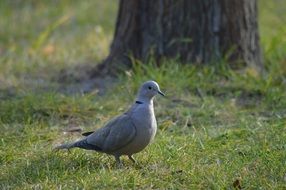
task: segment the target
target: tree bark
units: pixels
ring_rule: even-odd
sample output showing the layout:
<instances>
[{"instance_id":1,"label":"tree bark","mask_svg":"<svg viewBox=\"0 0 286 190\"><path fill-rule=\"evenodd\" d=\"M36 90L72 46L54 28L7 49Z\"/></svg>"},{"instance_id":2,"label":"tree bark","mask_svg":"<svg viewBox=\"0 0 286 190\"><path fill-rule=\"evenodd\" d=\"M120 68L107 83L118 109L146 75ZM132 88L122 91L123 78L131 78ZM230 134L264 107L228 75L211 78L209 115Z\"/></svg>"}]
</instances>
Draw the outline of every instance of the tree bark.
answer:
<instances>
[{"instance_id":1,"label":"tree bark","mask_svg":"<svg viewBox=\"0 0 286 190\"><path fill-rule=\"evenodd\" d=\"M110 50L110 54L101 66L106 72L123 67L131 67L130 55L144 62L151 54L158 60L163 57L170 58L180 58L181 62L199 63L204 64L213 63L219 60L224 59L236 66L240 65L253 66L257 68L262 68L262 54L260 49L257 16L257 0L151 0L120 0L119 9L114 37Z\"/></svg>"}]
</instances>

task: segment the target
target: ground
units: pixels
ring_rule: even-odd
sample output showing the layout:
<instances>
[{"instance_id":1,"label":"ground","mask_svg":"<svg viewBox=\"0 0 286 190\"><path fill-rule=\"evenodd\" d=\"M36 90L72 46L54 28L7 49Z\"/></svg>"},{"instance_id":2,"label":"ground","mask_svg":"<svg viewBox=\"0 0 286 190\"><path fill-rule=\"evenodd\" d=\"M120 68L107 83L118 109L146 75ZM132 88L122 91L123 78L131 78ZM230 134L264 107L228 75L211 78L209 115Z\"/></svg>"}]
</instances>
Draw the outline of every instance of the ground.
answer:
<instances>
[{"instance_id":1,"label":"ground","mask_svg":"<svg viewBox=\"0 0 286 190\"><path fill-rule=\"evenodd\" d=\"M112 1L72 1L68 0L58 1L14 1L2 0L0 4L0 165L0 189L108 189L112 188L151 189L173 188L178 189L229 189L234 188L257 189L286 189L286 184L286 55L286 27L285 20L286 2L277 0L271 1L259 0L259 18L262 46L264 53L265 73L261 76L254 70L234 71L229 69L227 63L223 62L212 67L202 67L189 64L181 66L177 60L168 60L158 69L151 60L144 66L135 61L134 70L119 74L118 78L109 77L102 79L90 80L89 75L93 67L106 57L112 36L118 2ZM81 138L80 132L92 130L100 127L111 118L125 111L133 101L138 87L142 82L151 79L156 80L167 95L166 98L155 98L155 109L159 129L154 142L144 151L134 156L137 161L135 165L126 158L122 159L125 167L117 168L113 157L88 151L75 149L70 152L52 152L55 145Z\"/></svg>"}]
</instances>

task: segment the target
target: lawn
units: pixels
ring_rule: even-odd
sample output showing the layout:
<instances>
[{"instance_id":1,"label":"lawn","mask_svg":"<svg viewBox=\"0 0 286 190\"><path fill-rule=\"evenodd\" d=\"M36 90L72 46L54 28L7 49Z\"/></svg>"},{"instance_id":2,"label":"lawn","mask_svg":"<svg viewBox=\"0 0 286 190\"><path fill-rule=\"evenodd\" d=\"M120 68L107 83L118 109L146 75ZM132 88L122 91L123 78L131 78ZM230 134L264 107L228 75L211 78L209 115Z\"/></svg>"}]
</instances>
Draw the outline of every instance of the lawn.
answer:
<instances>
[{"instance_id":1,"label":"lawn","mask_svg":"<svg viewBox=\"0 0 286 190\"><path fill-rule=\"evenodd\" d=\"M254 189L286 189L286 28L286 2L277 0L270 1L259 0L259 19L261 39L264 56L265 71L262 76L250 68L242 72L231 70L225 62L209 67L202 67L189 64L183 66L176 60L168 60L159 68L155 67L152 60L144 66L134 62L134 69L121 74L116 78L108 77L98 80L90 80L87 75L93 67L106 57L113 34L117 10L117 1L108 0L104 1L95 0L75 1L67 0L37 1L33 0L21 1L1 0L0 5L0 183L0 189L165 189L231 189L235 188ZM167 98L156 97L155 108L159 129L154 142L142 152L134 155L138 163L134 164L123 157L123 167L118 168L113 157L103 154L77 149L55 153L51 150L58 144L81 138L80 130L87 131L99 128L111 118L125 111L134 100L138 88L143 81L155 79L167 95Z\"/></svg>"}]
</instances>

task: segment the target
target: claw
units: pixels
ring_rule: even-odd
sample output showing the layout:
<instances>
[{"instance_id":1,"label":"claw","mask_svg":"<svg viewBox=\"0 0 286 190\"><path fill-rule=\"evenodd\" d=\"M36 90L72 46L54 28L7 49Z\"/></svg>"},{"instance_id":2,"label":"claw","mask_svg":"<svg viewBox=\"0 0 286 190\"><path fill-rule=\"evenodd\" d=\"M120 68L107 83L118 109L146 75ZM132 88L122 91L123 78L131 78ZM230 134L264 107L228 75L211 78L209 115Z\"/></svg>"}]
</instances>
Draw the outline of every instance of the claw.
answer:
<instances>
[{"instance_id":1,"label":"claw","mask_svg":"<svg viewBox=\"0 0 286 190\"><path fill-rule=\"evenodd\" d=\"M128 155L128 158L134 163L136 163L136 160L131 156L133 155Z\"/></svg>"}]
</instances>

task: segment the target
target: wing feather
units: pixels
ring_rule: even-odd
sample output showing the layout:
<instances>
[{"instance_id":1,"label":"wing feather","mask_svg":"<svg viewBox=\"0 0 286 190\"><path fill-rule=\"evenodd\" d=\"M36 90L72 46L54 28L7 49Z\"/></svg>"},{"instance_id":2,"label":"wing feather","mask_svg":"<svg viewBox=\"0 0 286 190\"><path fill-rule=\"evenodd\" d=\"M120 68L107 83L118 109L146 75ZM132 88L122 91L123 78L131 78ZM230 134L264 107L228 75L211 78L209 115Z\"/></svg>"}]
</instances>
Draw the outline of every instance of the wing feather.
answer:
<instances>
[{"instance_id":1,"label":"wing feather","mask_svg":"<svg viewBox=\"0 0 286 190\"><path fill-rule=\"evenodd\" d=\"M101 148L103 152L107 152L108 153L113 152L123 147L132 141L133 139L136 135L136 130L134 125L131 119L126 113L115 118L109 122L102 128L91 134L87 137L87 143L92 144Z\"/></svg>"}]
</instances>

